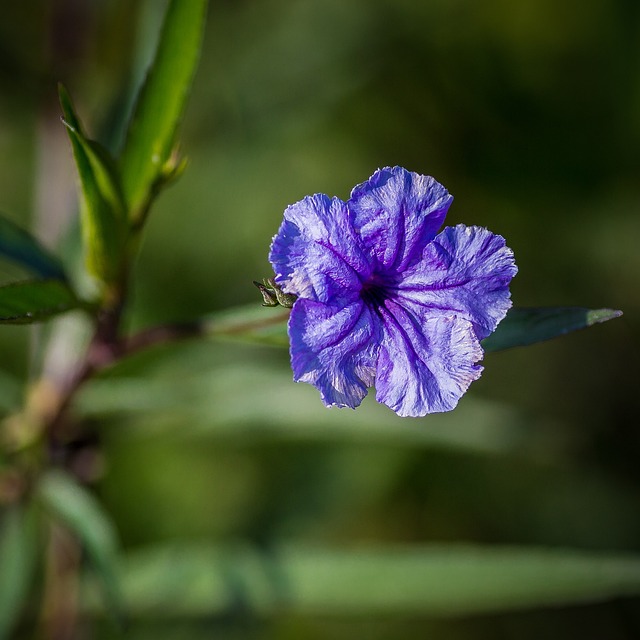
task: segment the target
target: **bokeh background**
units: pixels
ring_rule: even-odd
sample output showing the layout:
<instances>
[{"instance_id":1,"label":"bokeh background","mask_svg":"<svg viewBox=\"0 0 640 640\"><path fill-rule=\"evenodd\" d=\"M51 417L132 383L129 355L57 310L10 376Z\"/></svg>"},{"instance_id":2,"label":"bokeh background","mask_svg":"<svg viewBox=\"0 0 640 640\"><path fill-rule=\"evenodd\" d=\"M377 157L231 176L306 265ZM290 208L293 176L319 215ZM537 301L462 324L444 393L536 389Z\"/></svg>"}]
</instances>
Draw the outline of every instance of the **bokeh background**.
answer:
<instances>
[{"instance_id":1,"label":"bokeh background","mask_svg":"<svg viewBox=\"0 0 640 640\"><path fill-rule=\"evenodd\" d=\"M484 374L452 414L402 421L369 398L358 411L325 410L313 388L292 384L287 352L261 347L200 341L157 350L129 360L86 388L78 402L97 444L86 464L98 495L114 519L125 551L131 554L210 543L272 547L291 541L345 548L371 543L465 542L640 551L639 323L640 305L640 5L634 0L491 0L481 3L464 0L211 0L202 58L180 136L190 164L183 178L157 201L136 270L128 328L190 318L260 298L250 281L270 275L267 250L286 206L316 191L347 198L351 188L381 166L397 164L436 177L455 197L447 222L483 225L506 237L521 269L511 288L516 306L572 305L623 309L623 318L559 340L486 357ZM117 150L127 110L152 52L165 5L159 0L28 0L2 4L0 27L0 210L32 229L51 246L63 246L73 264L74 170L56 102L56 81L65 82L91 135ZM250 615L240 596L224 616L134 615L128 638L462 638L639 638L638 602L630 599L581 606L452 618L423 615ZM18 400L20 383L32 376L39 333L20 326L0 330L0 404L6 409ZM99 618L86 624L88 637L116 637L112 624ZM15 273L2 263L0 277L7 282Z\"/></svg>"}]
</instances>

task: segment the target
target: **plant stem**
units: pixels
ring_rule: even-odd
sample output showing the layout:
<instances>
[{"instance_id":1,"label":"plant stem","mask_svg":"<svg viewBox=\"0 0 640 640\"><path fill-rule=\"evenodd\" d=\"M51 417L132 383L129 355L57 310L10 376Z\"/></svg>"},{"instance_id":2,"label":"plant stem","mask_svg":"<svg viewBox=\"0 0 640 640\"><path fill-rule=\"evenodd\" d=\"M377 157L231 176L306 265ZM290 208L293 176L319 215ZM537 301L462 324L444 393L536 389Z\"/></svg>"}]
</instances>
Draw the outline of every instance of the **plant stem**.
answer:
<instances>
[{"instance_id":1,"label":"plant stem","mask_svg":"<svg viewBox=\"0 0 640 640\"><path fill-rule=\"evenodd\" d=\"M109 305L100 310L96 316L94 333L83 357L73 373L68 377L56 391L57 399L46 418L46 430L49 435L50 444L53 446L61 439L68 414L68 410L76 394L83 384L97 373L111 364L117 359L121 340L119 336L126 291L125 281L123 277L120 285L112 289L109 298Z\"/></svg>"}]
</instances>

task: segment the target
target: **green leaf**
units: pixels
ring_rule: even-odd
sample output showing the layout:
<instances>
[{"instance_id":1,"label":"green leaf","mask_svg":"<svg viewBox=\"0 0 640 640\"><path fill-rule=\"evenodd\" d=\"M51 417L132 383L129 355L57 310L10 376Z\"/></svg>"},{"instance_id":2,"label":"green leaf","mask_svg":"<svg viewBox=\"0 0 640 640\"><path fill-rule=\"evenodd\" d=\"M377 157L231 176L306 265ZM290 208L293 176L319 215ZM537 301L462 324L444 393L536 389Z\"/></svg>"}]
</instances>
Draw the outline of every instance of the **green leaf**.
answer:
<instances>
[{"instance_id":1,"label":"green leaf","mask_svg":"<svg viewBox=\"0 0 640 640\"><path fill-rule=\"evenodd\" d=\"M0 287L0 324L26 324L45 320L52 316L60 314L83 306L83 304L66 284L58 280L28 280Z\"/></svg>"},{"instance_id":2,"label":"green leaf","mask_svg":"<svg viewBox=\"0 0 640 640\"><path fill-rule=\"evenodd\" d=\"M41 480L38 490L38 494L46 508L75 534L85 550L101 584L107 607L115 618L122 619L124 610L120 584L117 570L118 546L116 534L112 522L97 500L68 474L58 471L49 471Z\"/></svg>"},{"instance_id":3,"label":"green leaf","mask_svg":"<svg viewBox=\"0 0 640 640\"><path fill-rule=\"evenodd\" d=\"M584 328L616 318L622 315L622 311L607 309L592 310L578 307L544 307L542 308L512 308L493 334L486 338L482 343L486 352L496 351L519 346L525 346L550 339L577 330Z\"/></svg>"},{"instance_id":4,"label":"green leaf","mask_svg":"<svg viewBox=\"0 0 640 640\"><path fill-rule=\"evenodd\" d=\"M278 549L272 554L263 554L253 549L182 545L155 548L129 555L122 579L132 615L197 616L217 615L238 607L260 614L280 612L320 615L371 615L412 614L450 616L491 613L564 605L572 605L640 594L640 556L532 547L490 547L459 545L367 547L344 550L295 546Z\"/></svg>"},{"instance_id":5,"label":"green leaf","mask_svg":"<svg viewBox=\"0 0 640 640\"><path fill-rule=\"evenodd\" d=\"M18 506L14 506L5 510L0 517L0 639L9 638L12 630L24 608L34 571L38 550L37 523L34 510Z\"/></svg>"},{"instance_id":6,"label":"green leaf","mask_svg":"<svg viewBox=\"0 0 640 640\"><path fill-rule=\"evenodd\" d=\"M110 284L119 277L127 241L128 225L123 195L114 160L110 157L107 151L97 143L86 138L75 112L70 98L64 87L60 84L59 93L65 124L71 143L79 177L81 190L81 217L83 241L86 262L88 270L103 283Z\"/></svg>"},{"instance_id":7,"label":"green leaf","mask_svg":"<svg viewBox=\"0 0 640 640\"><path fill-rule=\"evenodd\" d=\"M282 573L297 608L312 612L350 613L418 611L435 615L463 615L582 603L640 594L640 556L620 556L556 549L444 546L422 549L386 549L343 552L297 550L287 556L287 564Z\"/></svg>"},{"instance_id":8,"label":"green leaf","mask_svg":"<svg viewBox=\"0 0 640 640\"><path fill-rule=\"evenodd\" d=\"M215 367L209 372L198 370L196 375L180 376L180 381L161 375L153 365L145 376L95 380L80 393L76 407L83 416L109 421L115 425L126 420L130 433L156 437L179 432L185 438L211 438L215 442L254 443L260 442L355 443L370 446L406 447L411 449L432 448L500 454L515 452L524 457L537 455L535 435L523 435L522 424L527 420L514 409L469 397L453 412L434 414L423 421L407 422L376 402L371 393L356 412L319 411L317 392L310 385L297 385L292 388L291 373L283 367L269 367L262 364L230 364L227 359L223 366ZM185 350L193 362L199 357L194 348ZM225 398L225 403L211 403L212 396Z\"/></svg>"},{"instance_id":9,"label":"green leaf","mask_svg":"<svg viewBox=\"0 0 640 640\"><path fill-rule=\"evenodd\" d=\"M287 331L287 322L291 311L274 308L266 308L257 304L249 304L209 315L204 320L204 333L209 336L275 346L286 347L290 346Z\"/></svg>"},{"instance_id":10,"label":"green leaf","mask_svg":"<svg viewBox=\"0 0 640 640\"><path fill-rule=\"evenodd\" d=\"M121 161L123 187L132 222L139 223L159 185L169 177L180 172L180 163L171 161L171 155L174 148L176 131L182 116L188 94L198 61L206 14L207 0L171 0L166 15L155 58L140 94L129 128Z\"/></svg>"},{"instance_id":11,"label":"green leaf","mask_svg":"<svg viewBox=\"0 0 640 640\"><path fill-rule=\"evenodd\" d=\"M577 307L545 307L541 308L512 308L493 334L481 342L487 353L518 346L526 346L613 319L622 315L621 311L606 309L593 310ZM289 347L287 328L288 313L253 304L213 314L205 319L205 333L212 336L283 347Z\"/></svg>"},{"instance_id":12,"label":"green leaf","mask_svg":"<svg viewBox=\"0 0 640 640\"><path fill-rule=\"evenodd\" d=\"M39 243L36 238L4 216L0 214L0 255L16 262L38 276L45 279L55 279L66 281L66 275L60 260Z\"/></svg>"}]
</instances>

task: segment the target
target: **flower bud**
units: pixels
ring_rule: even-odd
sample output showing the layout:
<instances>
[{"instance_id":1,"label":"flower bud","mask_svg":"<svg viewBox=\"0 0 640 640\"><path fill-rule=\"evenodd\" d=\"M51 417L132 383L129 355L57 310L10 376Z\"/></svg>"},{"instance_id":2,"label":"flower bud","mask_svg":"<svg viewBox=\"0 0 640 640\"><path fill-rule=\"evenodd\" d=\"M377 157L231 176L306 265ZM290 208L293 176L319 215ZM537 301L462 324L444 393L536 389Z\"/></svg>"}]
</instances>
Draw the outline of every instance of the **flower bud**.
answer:
<instances>
[{"instance_id":1,"label":"flower bud","mask_svg":"<svg viewBox=\"0 0 640 640\"><path fill-rule=\"evenodd\" d=\"M262 306L274 307L279 305L288 308L292 308L297 296L290 294L284 293L280 287L273 278L263 279L262 283L253 280L253 284L259 289L264 301Z\"/></svg>"}]
</instances>

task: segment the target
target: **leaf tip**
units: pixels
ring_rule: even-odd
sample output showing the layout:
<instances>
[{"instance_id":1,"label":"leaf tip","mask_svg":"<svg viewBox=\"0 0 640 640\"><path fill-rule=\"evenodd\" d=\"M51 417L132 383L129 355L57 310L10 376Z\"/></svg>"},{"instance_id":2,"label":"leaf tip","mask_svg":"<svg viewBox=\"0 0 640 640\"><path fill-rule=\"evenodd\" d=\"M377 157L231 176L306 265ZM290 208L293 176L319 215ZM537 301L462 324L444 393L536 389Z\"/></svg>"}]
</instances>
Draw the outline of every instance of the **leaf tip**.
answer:
<instances>
[{"instance_id":1,"label":"leaf tip","mask_svg":"<svg viewBox=\"0 0 640 640\"><path fill-rule=\"evenodd\" d=\"M621 317L624 313L620 310L610 309L605 308L603 309L596 309L588 311L586 320L587 326L591 326L595 324L602 323L615 318Z\"/></svg>"},{"instance_id":2,"label":"leaf tip","mask_svg":"<svg viewBox=\"0 0 640 640\"><path fill-rule=\"evenodd\" d=\"M60 119L64 127L70 132L74 134L78 134L78 133L75 127L66 120L64 116L63 115Z\"/></svg>"},{"instance_id":3,"label":"leaf tip","mask_svg":"<svg viewBox=\"0 0 640 640\"><path fill-rule=\"evenodd\" d=\"M71 106L71 99L69 93L66 88L62 83L63 82L58 82L57 87L58 91L58 95L59 101L63 111L65 114L70 110Z\"/></svg>"}]
</instances>

